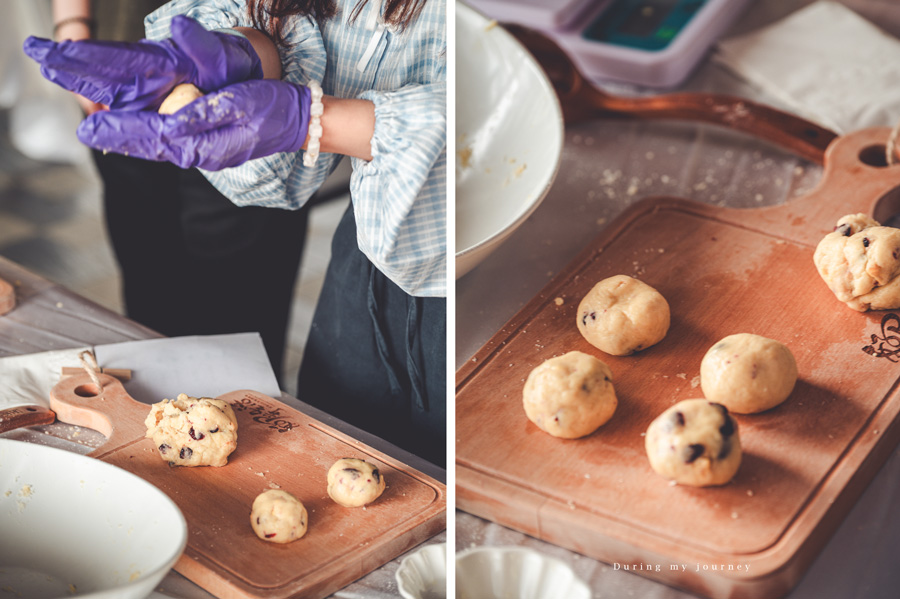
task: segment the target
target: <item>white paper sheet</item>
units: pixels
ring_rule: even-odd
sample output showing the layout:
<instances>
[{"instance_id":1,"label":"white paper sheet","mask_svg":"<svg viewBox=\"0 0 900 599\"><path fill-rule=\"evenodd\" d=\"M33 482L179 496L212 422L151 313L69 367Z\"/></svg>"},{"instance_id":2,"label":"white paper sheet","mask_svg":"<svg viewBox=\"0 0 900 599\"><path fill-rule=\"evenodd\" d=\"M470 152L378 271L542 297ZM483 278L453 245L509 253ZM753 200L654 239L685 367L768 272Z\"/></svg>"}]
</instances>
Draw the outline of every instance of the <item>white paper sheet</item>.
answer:
<instances>
[{"instance_id":1,"label":"white paper sheet","mask_svg":"<svg viewBox=\"0 0 900 599\"><path fill-rule=\"evenodd\" d=\"M900 41L881 31L878 27L837 2L820 0L767 27L719 42L713 57L762 90L783 101L790 110L841 134L869 127L894 127L900 119Z\"/></svg>"},{"instance_id":2,"label":"white paper sheet","mask_svg":"<svg viewBox=\"0 0 900 599\"><path fill-rule=\"evenodd\" d=\"M132 370L132 379L124 384L126 391L135 399L149 404L184 393L197 397L214 397L234 390L249 389L277 398L281 395L277 380L268 360L261 338L256 332L227 335L177 337L126 342L96 346L95 353L99 365L105 368L127 368Z\"/></svg>"},{"instance_id":3,"label":"white paper sheet","mask_svg":"<svg viewBox=\"0 0 900 599\"><path fill-rule=\"evenodd\" d=\"M10 408L20 405L38 405L49 408L49 391L60 379L61 367L66 366L80 366L78 355L90 347L81 347L73 349L49 351L10 357L0 359L0 409Z\"/></svg>"},{"instance_id":4,"label":"white paper sheet","mask_svg":"<svg viewBox=\"0 0 900 599\"><path fill-rule=\"evenodd\" d=\"M256 333L152 339L100 345L93 348L99 366L103 368L123 368L132 370L132 379L124 383L125 390L135 399L149 404L184 393L195 396L215 397L230 391L249 389L278 398L281 394L276 377L270 365L260 336ZM48 408L50 390L59 380L62 366L80 367L79 353L88 347L44 352L0 359L0 409L23 405L42 405Z\"/></svg>"}]
</instances>

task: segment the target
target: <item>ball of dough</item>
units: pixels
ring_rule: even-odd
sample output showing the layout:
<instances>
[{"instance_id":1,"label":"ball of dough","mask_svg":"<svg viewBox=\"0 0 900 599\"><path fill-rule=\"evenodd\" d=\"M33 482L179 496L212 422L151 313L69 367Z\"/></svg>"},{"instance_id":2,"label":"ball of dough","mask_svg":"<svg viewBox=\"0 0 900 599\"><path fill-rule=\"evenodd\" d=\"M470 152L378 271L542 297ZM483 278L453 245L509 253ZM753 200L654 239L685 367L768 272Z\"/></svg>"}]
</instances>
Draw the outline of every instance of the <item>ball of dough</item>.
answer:
<instances>
[{"instance_id":1,"label":"ball of dough","mask_svg":"<svg viewBox=\"0 0 900 599\"><path fill-rule=\"evenodd\" d=\"M612 372L606 364L593 356L577 351L572 351L566 354L549 359L532 370L527 379L523 391L523 403L527 417L542 430L556 437L573 439L588 435L610 420L617 408L617 400L612 381Z\"/></svg>"},{"instance_id":2,"label":"ball of dough","mask_svg":"<svg viewBox=\"0 0 900 599\"><path fill-rule=\"evenodd\" d=\"M725 337L709 349L702 360L700 368L700 382L704 395L708 400L725 405L730 412L748 414L765 411L782 403L791 393L797 380L798 372L793 354L783 343L757 335L742 333Z\"/></svg>"},{"instance_id":3,"label":"ball of dough","mask_svg":"<svg viewBox=\"0 0 900 599\"><path fill-rule=\"evenodd\" d=\"M177 85L163 101L158 110L158 114L173 114L198 98L205 94L192 84L186 83Z\"/></svg>"},{"instance_id":4,"label":"ball of dough","mask_svg":"<svg viewBox=\"0 0 900 599\"><path fill-rule=\"evenodd\" d=\"M270 489L257 496L252 504L250 518L251 525L256 535L263 540L276 543L288 543L303 537L307 531L308 525L307 510L301 501L288 492L281 490Z\"/></svg>"},{"instance_id":5,"label":"ball of dough","mask_svg":"<svg viewBox=\"0 0 900 599\"><path fill-rule=\"evenodd\" d=\"M863 213L843 216L838 222L833 232L826 235L818 244L814 254L814 262L821 277L838 299L856 311L900 309L900 235L900 229L883 226Z\"/></svg>"},{"instance_id":6,"label":"ball of dough","mask_svg":"<svg viewBox=\"0 0 900 599\"><path fill-rule=\"evenodd\" d=\"M237 448L237 420L231 407L227 402L216 399L191 397L185 394L179 394L176 400L166 399L151 406L151 410L145 421L147 431L145 437L153 439L161 457L173 466L224 466L230 454Z\"/></svg>"},{"instance_id":7,"label":"ball of dough","mask_svg":"<svg viewBox=\"0 0 900 599\"><path fill-rule=\"evenodd\" d=\"M654 345L664 338L670 325L670 310L667 301L657 290L647 284L626 275L618 275L599 281L579 303L576 323L579 331L590 344L611 355L624 356Z\"/></svg>"},{"instance_id":8,"label":"ball of dough","mask_svg":"<svg viewBox=\"0 0 900 599\"><path fill-rule=\"evenodd\" d=\"M377 467L363 460L352 458L342 458L333 464L327 474L327 493L335 502L345 507L358 507L366 505L374 501L381 495L385 488L385 481Z\"/></svg>"},{"instance_id":9,"label":"ball of dough","mask_svg":"<svg viewBox=\"0 0 900 599\"><path fill-rule=\"evenodd\" d=\"M704 399L692 399L679 402L665 411L649 425L645 438L645 447L652 469L663 476L685 485L698 487L721 485L731 480L739 468L742 455L737 424L724 406Z\"/></svg>"}]
</instances>

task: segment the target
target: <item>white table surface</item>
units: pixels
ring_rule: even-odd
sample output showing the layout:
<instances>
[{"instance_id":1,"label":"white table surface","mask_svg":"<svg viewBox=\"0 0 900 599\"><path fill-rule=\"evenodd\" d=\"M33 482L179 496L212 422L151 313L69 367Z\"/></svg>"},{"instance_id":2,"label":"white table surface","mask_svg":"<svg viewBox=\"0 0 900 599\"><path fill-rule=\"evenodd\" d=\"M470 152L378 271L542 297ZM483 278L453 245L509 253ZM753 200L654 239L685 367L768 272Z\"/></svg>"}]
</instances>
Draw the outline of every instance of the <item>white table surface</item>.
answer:
<instances>
[{"instance_id":1,"label":"white table surface","mask_svg":"<svg viewBox=\"0 0 900 599\"><path fill-rule=\"evenodd\" d=\"M761 141L719 128L688 123L631 121L605 119L568 126L558 179L539 208L507 242L456 284L456 366L460 367L624 209L641 198L654 195L671 195L724 206L745 207L781 204L814 188L821 175L821 168ZM900 448L893 453L789 598L806 599L830 597L880 599L900 597ZM458 510L456 516L456 550L479 545L524 545L563 559L590 585L596 598L686 599L694 596L549 544ZM778 106L774 100L755 90L719 65L706 60L682 90L727 93ZM810 3L806 0L758 0L730 33L749 31ZM900 37L900 3L874 0L848 0L844 3L876 21L882 28Z\"/></svg>"}]
</instances>

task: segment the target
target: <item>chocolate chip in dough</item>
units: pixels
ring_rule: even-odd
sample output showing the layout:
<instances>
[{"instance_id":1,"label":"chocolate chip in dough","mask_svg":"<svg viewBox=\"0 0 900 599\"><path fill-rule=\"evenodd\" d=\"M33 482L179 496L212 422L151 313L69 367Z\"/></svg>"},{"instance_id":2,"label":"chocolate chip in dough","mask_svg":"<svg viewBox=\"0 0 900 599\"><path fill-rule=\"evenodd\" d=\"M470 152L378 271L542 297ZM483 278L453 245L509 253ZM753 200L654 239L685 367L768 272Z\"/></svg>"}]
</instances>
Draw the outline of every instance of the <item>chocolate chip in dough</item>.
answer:
<instances>
[{"instance_id":1,"label":"chocolate chip in dough","mask_svg":"<svg viewBox=\"0 0 900 599\"><path fill-rule=\"evenodd\" d=\"M360 470L353 468L345 468L341 470L346 473L354 480L360 478L361 474Z\"/></svg>"},{"instance_id":2,"label":"chocolate chip in dough","mask_svg":"<svg viewBox=\"0 0 900 599\"><path fill-rule=\"evenodd\" d=\"M687 448L687 454L685 458L685 463L689 464L694 462L696 460L703 454L705 450L705 445L697 443L695 444L690 444Z\"/></svg>"}]
</instances>

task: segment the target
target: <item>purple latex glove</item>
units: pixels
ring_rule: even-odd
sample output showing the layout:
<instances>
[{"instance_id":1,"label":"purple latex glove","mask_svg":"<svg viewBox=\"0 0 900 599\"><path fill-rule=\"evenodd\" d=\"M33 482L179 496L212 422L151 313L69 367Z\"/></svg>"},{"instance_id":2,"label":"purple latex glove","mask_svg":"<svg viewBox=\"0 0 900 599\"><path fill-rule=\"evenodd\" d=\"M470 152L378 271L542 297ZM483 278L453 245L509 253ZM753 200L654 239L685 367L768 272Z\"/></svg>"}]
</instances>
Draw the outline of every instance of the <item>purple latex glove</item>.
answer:
<instances>
[{"instance_id":1,"label":"purple latex glove","mask_svg":"<svg viewBox=\"0 0 900 599\"><path fill-rule=\"evenodd\" d=\"M218 170L239 165L249 160L280 152L297 152L305 142L310 119L311 94L308 88L279 80L265 79L238 83L199 98L172 115L163 115L149 111L100 111L84 119L76 131L80 140L93 148L156 161L169 161L183 168L197 167L209 170Z\"/></svg>"},{"instance_id":2,"label":"purple latex glove","mask_svg":"<svg viewBox=\"0 0 900 599\"><path fill-rule=\"evenodd\" d=\"M191 83L207 93L233 83L263 77L261 61L249 41L239 36L205 30L199 23L186 16L175 16L170 23L171 38L159 42L146 40L135 43L87 40L58 42L32 36L26 39L23 48L26 54L39 63L44 77L66 89L114 109L137 110L157 106L177 84Z\"/></svg>"}]
</instances>

